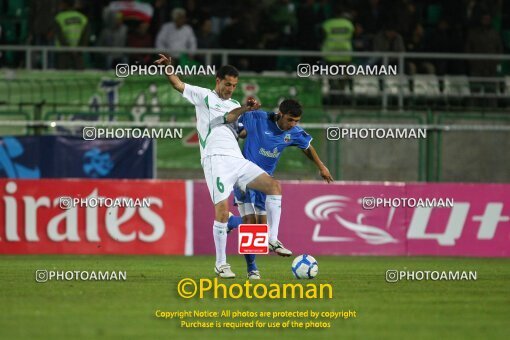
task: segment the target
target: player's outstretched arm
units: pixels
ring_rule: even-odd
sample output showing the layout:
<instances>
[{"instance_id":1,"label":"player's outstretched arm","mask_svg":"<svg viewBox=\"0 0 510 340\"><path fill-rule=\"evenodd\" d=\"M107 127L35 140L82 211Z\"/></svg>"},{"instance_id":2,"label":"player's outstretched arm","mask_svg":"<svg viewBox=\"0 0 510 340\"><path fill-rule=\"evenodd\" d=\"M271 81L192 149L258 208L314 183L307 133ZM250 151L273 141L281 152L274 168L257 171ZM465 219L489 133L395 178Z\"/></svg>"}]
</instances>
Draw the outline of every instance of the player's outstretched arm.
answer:
<instances>
[{"instance_id":1,"label":"player's outstretched arm","mask_svg":"<svg viewBox=\"0 0 510 340\"><path fill-rule=\"evenodd\" d=\"M247 103L231 111L225 115L225 123L232 123L236 121L242 114L248 111L258 110L259 109L261 105L255 99L250 97L247 102Z\"/></svg>"},{"instance_id":2,"label":"player's outstretched arm","mask_svg":"<svg viewBox=\"0 0 510 340\"><path fill-rule=\"evenodd\" d=\"M173 88L181 93L183 93L185 84L180 80L178 76L171 74L165 72ZM168 57L162 54L159 54L160 58L154 62L158 65L164 65L166 66L171 65L171 57Z\"/></svg>"},{"instance_id":3,"label":"player's outstretched arm","mask_svg":"<svg viewBox=\"0 0 510 340\"><path fill-rule=\"evenodd\" d=\"M333 179L329 171L329 170L323 163L320 159L316 151L312 145L310 144L308 148L304 150L302 150L307 157L312 161L313 161L318 168L320 173L320 176L328 183L334 182L333 181Z\"/></svg>"}]
</instances>

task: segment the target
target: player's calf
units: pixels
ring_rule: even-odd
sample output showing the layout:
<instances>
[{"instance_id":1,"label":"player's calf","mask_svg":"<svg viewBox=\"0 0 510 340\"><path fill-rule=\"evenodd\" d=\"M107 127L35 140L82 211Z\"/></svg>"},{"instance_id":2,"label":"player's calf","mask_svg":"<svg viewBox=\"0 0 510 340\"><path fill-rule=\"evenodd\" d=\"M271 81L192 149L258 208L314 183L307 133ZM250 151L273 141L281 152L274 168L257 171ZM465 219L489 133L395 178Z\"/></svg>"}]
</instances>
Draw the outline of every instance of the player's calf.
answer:
<instances>
[{"instance_id":1,"label":"player's calf","mask_svg":"<svg viewBox=\"0 0 510 340\"><path fill-rule=\"evenodd\" d=\"M224 200L215 204L214 209L215 207L215 220L220 222L225 223L228 221L229 215L229 209L228 200Z\"/></svg>"}]
</instances>

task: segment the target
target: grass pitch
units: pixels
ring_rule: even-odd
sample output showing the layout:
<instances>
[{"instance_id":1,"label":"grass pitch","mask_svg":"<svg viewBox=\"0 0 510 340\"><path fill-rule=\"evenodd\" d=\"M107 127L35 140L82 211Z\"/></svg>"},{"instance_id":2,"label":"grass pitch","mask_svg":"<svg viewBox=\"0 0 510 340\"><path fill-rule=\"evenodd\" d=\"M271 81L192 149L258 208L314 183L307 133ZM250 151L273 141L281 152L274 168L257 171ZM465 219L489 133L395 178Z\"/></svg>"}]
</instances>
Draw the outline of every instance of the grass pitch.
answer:
<instances>
[{"instance_id":1,"label":"grass pitch","mask_svg":"<svg viewBox=\"0 0 510 340\"><path fill-rule=\"evenodd\" d=\"M277 300L192 298L184 299L177 295L177 283L183 278L212 278L213 256L182 257L164 256L0 256L0 279L0 338L5 339L34 338L46 339L135 338L207 339L211 338L282 339L332 339L401 338L504 339L510 334L510 259L443 258L435 257L317 257L319 264L319 276L313 281L298 281L292 278L290 268L291 260L274 256L259 256L258 262L263 278L260 283L331 283L334 290L333 299L313 300L283 299ZM277 328L237 329L197 329L181 328L179 319L162 319L154 316L157 309L164 311L202 310L215 311L228 310L239 311L357 311L357 318L329 320L330 328L320 329ZM387 284L384 273L390 269L403 270L477 270L477 281L407 281ZM35 283L35 270L50 270L127 271L127 281L53 281L42 283ZM228 256L233 269L238 275L237 279L220 282L228 284L245 282L245 265L242 256ZM306 321L293 318L283 318L268 321L288 320ZM195 318L191 320L215 321L220 319L204 319ZM230 321L252 321L252 317Z\"/></svg>"}]
</instances>

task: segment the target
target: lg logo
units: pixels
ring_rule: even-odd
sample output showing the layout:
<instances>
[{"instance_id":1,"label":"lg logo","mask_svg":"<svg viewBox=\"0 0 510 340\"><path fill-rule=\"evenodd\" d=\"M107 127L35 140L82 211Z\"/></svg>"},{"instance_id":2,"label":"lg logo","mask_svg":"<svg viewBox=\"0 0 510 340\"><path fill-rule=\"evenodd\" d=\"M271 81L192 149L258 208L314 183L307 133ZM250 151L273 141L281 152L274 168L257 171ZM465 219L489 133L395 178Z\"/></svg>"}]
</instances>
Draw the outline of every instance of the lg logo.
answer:
<instances>
[{"instance_id":1,"label":"lg logo","mask_svg":"<svg viewBox=\"0 0 510 340\"><path fill-rule=\"evenodd\" d=\"M238 249L239 254L266 254L269 252L268 245L268 234L269 230L268 225L262 224L243 224L239 226Z\"/></svg>"}]
</instances>

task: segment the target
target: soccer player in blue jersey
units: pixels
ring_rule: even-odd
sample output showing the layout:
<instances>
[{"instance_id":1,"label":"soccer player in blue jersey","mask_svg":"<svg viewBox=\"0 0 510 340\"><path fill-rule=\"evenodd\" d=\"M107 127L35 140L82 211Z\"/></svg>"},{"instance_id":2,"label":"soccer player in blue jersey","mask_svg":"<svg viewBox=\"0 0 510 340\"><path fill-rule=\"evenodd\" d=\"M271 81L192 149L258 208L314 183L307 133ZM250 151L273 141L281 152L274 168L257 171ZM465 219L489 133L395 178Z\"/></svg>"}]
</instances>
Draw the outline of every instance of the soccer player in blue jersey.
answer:
<instances>
[{"instance_id":1,"label":"soccer player in blue jersey","mask_svg":"<svg viewBox=\"0 0 510 340\"><path fill-rule=\"evenodd\" d=\"M261 167L265 171L272 176L284 149L290 146L298 146L304 153L318 167L321 177L329 184L333 179L327 167L323 164L311 143L312 137L296 124L300 122L302 115L302 107L296 100L286 99L280 104L278 113L271 113L259 110L246 112L239 117L239 122L244 128L240 136L246 135L243 151L244 157ZM228 223L229 231L243 223L250 223L267 224L265 205L266 201L266 194L249 188L244 192L235 186L234 190L235 198L241 217L231 216ZM281 256L291 256L292 252L284 247L278 239L278 228L270 228L269 237L269 244L270 250ZM255 262L255 255L245 255L249 279L260 279L260 273Z\"/></svg>"}]
</instances>

